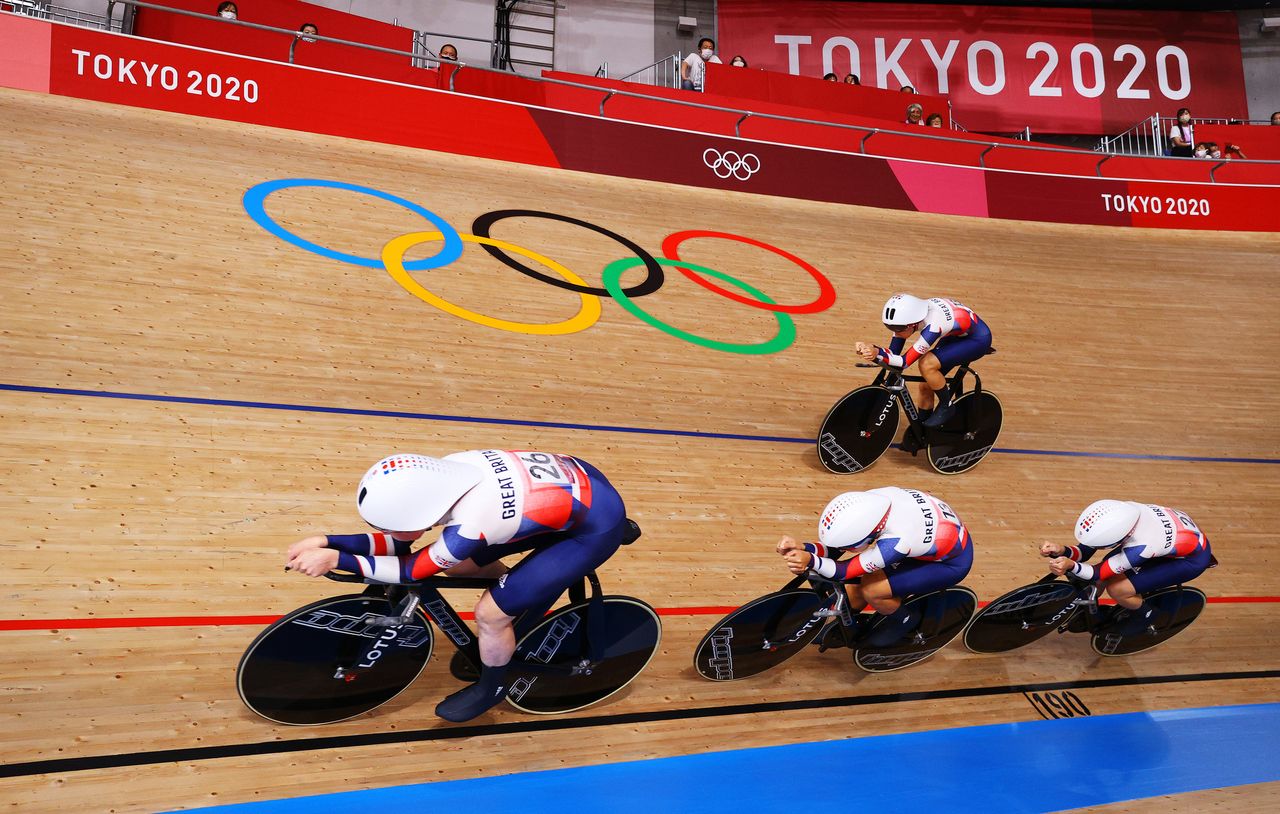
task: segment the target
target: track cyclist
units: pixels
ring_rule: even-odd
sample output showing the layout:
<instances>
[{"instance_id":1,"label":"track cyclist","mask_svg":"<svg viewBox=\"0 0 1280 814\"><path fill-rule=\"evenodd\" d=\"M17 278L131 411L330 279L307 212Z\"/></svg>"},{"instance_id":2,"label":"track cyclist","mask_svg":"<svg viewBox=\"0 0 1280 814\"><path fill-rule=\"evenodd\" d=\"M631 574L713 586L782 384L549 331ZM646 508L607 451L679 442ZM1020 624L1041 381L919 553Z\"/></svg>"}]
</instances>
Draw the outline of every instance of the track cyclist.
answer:
<instances>
[{"instance_id":1,"label":"track cyclist","mask_svg":"<svg viewBox=\"0 0 1280 814\"><path fill-rule=\"evenodd\" d=\"M448 696L436 708L437 716L455 722L473 719L505 697L507 669L516 646L514 618L527 611L542 616L567 588L611 558L630 529L621 497L605 476L587 462L563 454L485 449L462 452L438 458L414 454L392 455L371 466L356 490L359 514L377 533L311 536L289 546L286 568L316 577L338 568L385 584L420 580L443 571L450 575L499 578L497 584L484 592L474 610L482 665L478 682ZM411 554L411 545L434 526L444 526L437 540ZM503 556L533 550L509 570L500 560Z\"/></svg>"},{"instance_id":2,"label":"track cyclist","mask_svg":"<svg viewBox=\"0 0 1280 814\"><path fill-rule=\"evenodd\" d=\"M1067 546L1046 542L1040 546L1040 556L1050 558L1050 570L1056 575L1072 574L1079 578L1099 582L1118 604L1108 620L1122 636L1138 633L1159 622L1153 608L1146 605L1143 596L1159 589L1190 581L1217 564L1206 536L1185 512L1162 506L1103 498L1086 507L1075 524L1074 535L1079 545ZM1097 550L1120 548L1095 567L1086 562Z\"/></svg>"},{"instance_id":3,"label":"track cyclist","mask_svg":"<svg viewBox=\"0 0 1280 814\"><path fill-rule=\"evenodd\" d=\"M866 641L876 647L892 645L915 629L921 620L900 608L904 599L957 585L968 574L973 562L973 544L967 528L948 504L922 491L887 486L863 492L847 492L834 497L823 510L818 527L818 543L800 543L785 535L775 547L792 573L799 574L811 569L829 579L844 580L853 609L861 609L869 603L876 613L888 618ZM857 556L840 562L827 556L832 549L850 549ZM860 626L864 631L875 616L861 616Z\"/></svg>"},{"instance_id":4,"label":"track cyclist","mask_svg":"<svg viewBox=\"0 0 1280 814\"><path fill-rule=\"evenodd\" d=\"M941 298L922 299L905 293L896 293L888 299L882 310L882 321L894 336L887 348L860 342L855 345L856 353L865 360L904 370L917 363L919 371L926 381L921 384L917 405L922 412L937 406L924 422L927 427L939 427L955 413L944 374L958 365L972 362L992 351L992 338L990 330L974 311L954 300ZM903 353L904 344L918 330L921 336Z\"/></svg>"}]
</instances>

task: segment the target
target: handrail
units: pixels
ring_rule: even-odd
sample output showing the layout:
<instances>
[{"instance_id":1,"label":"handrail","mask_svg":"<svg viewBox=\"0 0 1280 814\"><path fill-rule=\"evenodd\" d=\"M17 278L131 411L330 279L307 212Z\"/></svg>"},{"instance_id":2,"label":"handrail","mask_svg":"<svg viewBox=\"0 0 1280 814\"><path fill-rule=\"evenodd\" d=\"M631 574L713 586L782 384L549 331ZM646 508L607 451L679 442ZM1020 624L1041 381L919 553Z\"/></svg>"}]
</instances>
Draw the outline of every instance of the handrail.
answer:
<instances>
[{"instance_id":1,"label":"handrail","mask_svg":"<svg viewBox=\"0 0 1280 814\"><path fill-rule=\"evenodd\" d=\"M604 104L615 95L669 103L685 107L737 114L742 116L735 125L735 135L740 137L739 125L748 118L760 118L865 132L858 149L866 155L866 144L871 137L882 132L900 136L963 144L975 147L987 145L979 157L979 166L985 169L985 156L996 148L1072 155L1077 157L1091 155L1090 151L956 138L903 130L888 130L866 125L854 125L753 111L667 98L546 77L521 77L531 81L585 89L605 94L600 103L600 117L605 117ZM115 4L160 10L186 16L285 34L295 38L301 36L298 31L219 17L136 0L108 0L107 21L109 26ZM314 34L309 36L319 40L408 57L412 60L420 54ZM462 68L510 76L509 72L487 67L458 62L453 64L449 82L449 91L456 91L455 78ZM1280 165L1280 160L1239 159L1233 162L1254 165ZM1133 157L1123 153L1107 152L1095 167L1095 173L1099 178L1101 164L1115 157ZM1223 161L1209 170L1210 183L1216 183L1215 171L1228 162Z\"/></svg>"},{"instance_id":2,"label":"handrail","mask_svg":"<svg viewBox=\"0 0 1280 814\"><path fill-rule=\"evenodd\" d=\"M151 9L248 28L289 35L295 39L290 45L290 62L292 62L293 48L296 44L296 38L303 36L298 30L282 28L244 21L227 19L214 15L205 14L136 0L108 0L107 9L107 22L110 26L114 6L118 4ZM373 51L408 57L411 61L418 56L411 52L315 34L306 34L312 39L361 48Z\"/></svg>"},{"instance_id":3,"label":"handrail","mask_svg":"<svg viewBox=\"0 0 1280 814\"><path fill-rule=\"evenodd\" d=\"M1231 163L1227 160L1221 160L1210 169L1210 175L1211 183L1216 183L1215 173L1219 169L1226 164Z\"/></svg>"},{"instance_id":4,"label":"handrail","mask_svg":"<svg viewBox=\"0 0 1280 814\"><path fill-rule=\"evenodd\" d=\"M736 137L740 137L740 126L745 120L753 115L752 112L746 112L735 122L734 129L734 133Z\"/></svg>"}]
</instances>

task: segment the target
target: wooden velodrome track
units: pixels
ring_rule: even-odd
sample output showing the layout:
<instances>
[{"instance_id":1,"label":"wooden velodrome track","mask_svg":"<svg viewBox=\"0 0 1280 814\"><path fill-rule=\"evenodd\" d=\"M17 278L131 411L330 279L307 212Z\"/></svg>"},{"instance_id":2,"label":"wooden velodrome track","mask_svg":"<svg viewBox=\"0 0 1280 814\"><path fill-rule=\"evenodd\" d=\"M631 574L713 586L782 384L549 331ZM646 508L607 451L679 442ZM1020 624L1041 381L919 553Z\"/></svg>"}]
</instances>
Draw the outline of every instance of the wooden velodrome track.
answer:
<instances>
[{"instance_id":1,"label":"wooden velodrome track","mask_svg":"<svg viewBox=\"0 0 1280 814\"><path fill-rule=\"evenodd\" d=\"M1094 714L1280 700L1280 653L1275 625L1280 579L1272 524L1280 503L1280 466L1254 462L1155 459L1147 456L1277 459L1276 303L1280 236L1043 225L890 212L583 175L0 90L1 384L0 499L6 524L0 605L4 659L0 799L11 811L158 810L856 735L1038 719L1019 687L1069 682ZM669 610L661 653L625 694L571 716L591 726L546 731L547 722L500 706L465 737L431 739L448 728L431 710L452 682L438 654L417 685L375 715L320 729L279 728L254 717L236 698L233 668L261 621L334 591L329 583L281 573L283 548L306 533L361 531L352 492L363 469L390 450L441 453L484 446L566 450L598 464L618 485L646 536L601 569L606 586ZM722 685L693 674L691 649L721 611L779 586L786 578L772 545L783 532L811 537L819 509L839 490L914 485L945 497L973 529L978 560L968 582L984 601L1043 573L1032 547L1042 540L1066 541L1079 508L1102 495L1156 501L1185 508L1208 530L1222 565L1196 583L1216 600L1186 635L1132 659L1096 659L1082 637L1054 637L1009 657L976 657L957 644L907 672L862 675L842 653L805 653L774 674ZM663 334L605 299L599 324L566 337L517 334L467 322L416 299L381 270L340 263L286 244L253 223L240 203L247 188L275 178L322 178L374 187L428 207L464 232L487 210L531 208L593 221L654 252L672 231L702 229L744 234L794 252L830 277L840 296L828 311L796 315L797 342L776 355L735 355ZM896 288L962 298L991 323L1000 353L978 367L1006 409L1000 450L967 475L948 479L896 450L862 476L840 478L821 470L811 444L722 435L811 438L830 403L868 377L850 364L855 339L881 340L877 307ZM272 195L267 212L290 229L328 247L373 257L392 236L433 228L398 205L339 189L293 188ZM415 276L452 303L507 319L550 323L572 316L578 296L510 271L470 243L457 263ZM669 268L665 286L639 303L662 320L722 342L763 342L777 330L773 316L708 292ZM680 257L732 274L786 304L812 300L817 286L792 263L752 246L705 238L688 240ZM605 236L551 219L515 218L495 224L493 235L548 255L597 286L602 266L629 253ZM1277 800L1276 784L1180 797L1185 811L1216 802ZM387 742L307 750L307 740L375 733ZM489 419L473 422L361 412L387 411ZM533 422L671 431L648 434ZM1132 458L1033 453L1128 453Z\"/></svg>"}]
</instances>

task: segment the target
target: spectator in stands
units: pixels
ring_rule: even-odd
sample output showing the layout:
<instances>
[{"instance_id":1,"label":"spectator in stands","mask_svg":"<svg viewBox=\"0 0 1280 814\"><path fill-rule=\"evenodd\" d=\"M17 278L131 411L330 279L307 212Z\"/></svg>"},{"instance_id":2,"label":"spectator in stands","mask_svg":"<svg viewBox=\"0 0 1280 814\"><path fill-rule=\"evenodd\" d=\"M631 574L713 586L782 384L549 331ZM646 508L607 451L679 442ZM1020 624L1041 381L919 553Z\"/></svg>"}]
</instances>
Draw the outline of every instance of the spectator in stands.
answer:
<instances>
[{"instance_id":1,"label":"spectator in stands","mask_svg":"<svg viewBox=\"0 0 1280 814\"><path fill-rule=\"evenodd\" d=\"M739 55L735 55L732 59L730 65L737 67L748 67L747 62L743 56Z\"/></svg>"},{"instance_id":2,"label":"spectator in stands","mask_svg":"<svg viewBox=\"0 0 1280 814\"><path fill-rule=\"evenodd\" d=\"M223 18L233 20L238 19L238 8L234 2L221 2L217 8L217 15Z\"/></svg>"},{"instance_id":3,"label":"spectator in stands","mask_svg":"<svg viewBox=\"0 0 1280 814\"><path fill-rule=\"evenodd\" d=\"M1177 121L1170 130L1169 137L1169 155L1181 157L1194 157L1194 128L1191 122L1191 116L1188 108L1178 109Z\"/></svg>"},{"instance_id":4,"label":"spectator in stands","mask_svg":"<svg viewBox=\"0 0 1280 814\"><path fill-rule=\"evenodd\" d=\"M912 94L916 94L916 91L914 87L909 85L905 85L900 88L901 92Z\"/></svg>"},{"instance_id":5,"label":"spectator in stands","mask_svg":"<svg viewBox=\"0 0 1280 814\"><path fill-rule=\"evenodd\" d=\"M918 103L912 103L907 107L905 123L909 125L916 125L923 126L923 107Z\"/></svg>"},{"instance_id":6,"label":"spectator in stands","mask_svg":"<svg viewBox=\"0 0 1280 814\"><path fill-rule=\"evenodd\" d=\"M1270 125L1280 125L1280 110L1272 114L1270 118Z\"/></svg>"},{"instance_id":7,"label":"spectator in stands","mask_svg":"<svg viewBox=\"0 0 1280 814\"><path fill-rule=\"evenodd\" d=\"M446 43L441 46L438 53L440 60L455 62L458 61L458 53L456 47L451 43Z\"/></svg>"},{"instance_id":8,"label":"spectator in stands","mask_svg":"<svg viewBox=\"0 0 1280 814\"><path fill-rule=\"evenodd\" d=\"M318 27L313 23L304 23L299 30L300 39L304 42L313 43L317 41L313 35L318 35Z\"/></svg>"},{"instance_id":9,"label":"spectator in stands","mask_svg":"<svg viewBox=\"0 0 1280 814\"><path fill-rule=\"evenodd\" d=\"M1210 146L1209 142L1200 142L1195 145L1193 156L1197 158L1209 158Z\"/></svg>"},{"instance_id":10,"label":"spectator in stands","mask_svg":"<svg viewBox=\"0 0 1280 814\"><path fill-rule=\"evenodd\" d=\"M839 80L835 73L826 73L823 77L824 81L838 82Z\"/></svg>"},{"instance_id":11,"label":"spectator in stands","mask_svg":"<svg viewBox=\"0 0 1280 814\"><path fill-rule=\"evenodd\" d=\"M715 41L710 38L703 38L699 40L698 51L688 55L681 66L682 90L702 91L704 86L705 64L711 62L722 64L721 60L715 54Z\"/></svg>"},{"instance_id":12,"label":"spectator in stands","mask_svg":"<svg viewBox=\"0 0 1280 814\"><path fill-rule=\"evenodd\" d=\"M846 84L860 85L860 80L857 74L849 73L845 75L843 82Z\"/></svg>"},{"instance_id":13,"label":"spectator in stands","mask_svg":"<svg viewBox=\"0 0 1280 814\"><path fill-rule=\"evenodd\" d=\"M1230 160L1237 158L1247 160L1247 156L1244 154L1239 146L1228 142L1223 149L1223 159Z\"/></svg>"},{"instance_id":14,"label":"spectator in stands","mask_svg":"<svg viewBox=\"0 0 1280 814\"><path fill-rule=\"evenodd\" d=\"M925 121L926 126L937 128L944 128L943 118L939 113L933 113L928 116Z\"/></svg>"}]
</instances>

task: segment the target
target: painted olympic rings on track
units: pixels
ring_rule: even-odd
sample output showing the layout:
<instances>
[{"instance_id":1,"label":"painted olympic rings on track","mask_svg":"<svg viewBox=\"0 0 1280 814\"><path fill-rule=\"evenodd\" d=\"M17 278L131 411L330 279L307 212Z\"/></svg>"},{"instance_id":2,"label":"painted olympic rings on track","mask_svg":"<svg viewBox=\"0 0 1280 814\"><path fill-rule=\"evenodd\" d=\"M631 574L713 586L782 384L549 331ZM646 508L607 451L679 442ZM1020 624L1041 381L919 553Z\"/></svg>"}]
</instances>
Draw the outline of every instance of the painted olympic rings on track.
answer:
<instances>
[{"instance_id":1,"label":"painted olympic rings on track","mask_svg":"<svg viewBox=\"0 0 1280 814\"><path fill-rule=\"evenodd\" d=\"M608 229L586 221L558 214L529 210L497 210L479 216L473 221L472 232L476 235L488 238L493 223L508 218L543 218L573 224L596 232L612 239L621 244L642 260L648 272L646 278L638 285L625 289L627 296L637 297L656 292L664 284L664 271L652 255L634 242ZM514 270L561 288L580 293L590 293L599 296L611 296L604 287L589 287L584 284L578 285L549 277L516 261L502 253L497 246L485 244L484 248L492 256Z\"/></svg>"},{"instance_id":2,"label":"painted olympic rings on track","mask_svg":"<svg viewBox=\"0 0 1280 814\"><path fill-rule=\"evenodd\" d=\"M582 306L575 316L559 323L543 324L508 321L470 311L445 300L430 292L408 273L403 258L407 250L422 243L442 239L446 236L439 232L418 232L400 236L387 243L382 252L382 258L388 272L402 287L436 308L466 320L502 330L537 335L558 335L578 332L592 326L600 317L602 310L599 297L580 291ZM461 240L518 254L540 263L560 274L579 288L586 289L585 281L559 263L525 248L492 238L460 233Z\"/></svg>"},{"instance_id":3,"label":"painted olympic rings on track","mask_svg":"<svg viewBox=\"0 0 1280 814\"><path fill-rule=\"evenodd\" d=\"M320 179L279 179L258 184L245 192L243 202L246 213L267 232L292 245L327 258L366 268L383 268L403 289L441 311L471 322L504 331L538 335L561 335L579 332L596 323L602 315L601 297L611 297L632 315L671 336L710 349L739 354L771 354L789 347L796 339L796 326L789 314L810 314L828 309L836 300L835 288L819 270L792 253L754 238L723 232L689 229L668 235L662 242L663 257L657 258L626 237L586 220L544 211L513 209L492 211L474 218L471 234L462 233L438 215L413 202L367 186ZM436 230L409 233L392 238L375 259L333 250L288 231L266 213L265 200L276 191L307 187L318 187L354 192L391 202L425 218ZM409 273L447 267L462 256L464 243L475 243L505 265L529 277L578 294L582 304L576 315L557 323L529 323L507 320L465 309L429 291ZM660 290L666 281L664 267L672 267L703 288L736 302L772 313L779 325L775 337L760 343L727 342L700 336L663 322L638 305L635 300ZM780 304L760 290L729 274L679 259L678 250L685 241L697 238L727 240L757 247L794 263L818 282L819 294L813 301L801 304ZM490 230L500 220L523 217L553 220L584 228L609 238L626 248L633 255L608 263L602 271L603 287L594 287L565 266L531 249L491 237ZM413 247L432 241L442 241L441 250L428 258L405 262L405 253ZM620 283L625 271L644 265L647 274L640 283L624 288ZM512 254L544 267L557 277L522 263ZM707 278L713 278L739 291L731 290Z\"/></svg>"},{"instance_id":4,"label":"painted olympic rings on track","mask_svg":"<svg viewBox=\"0 0 1280 814\"><path fill-rule=\"evenodd\" d=\"M779 324L779 330L773 339L763 343L750 344L730 343L706 338L681 330L661 321L639 308L625 293L619 284L621 276L626 270L639 264L639 258L624 258L608 264L602 272L602 278L606 287L620 305L641 320L670 335L707 348L742 354L768 354L777 352L790 346L796 337L794 321L786 314L775 311L774 315ZM657 262L661 264L717 277L748 292L766 304L774 304L767 295L744 282L724 273L683 261L660 257Z\"/></svg>"}]
</instances>

